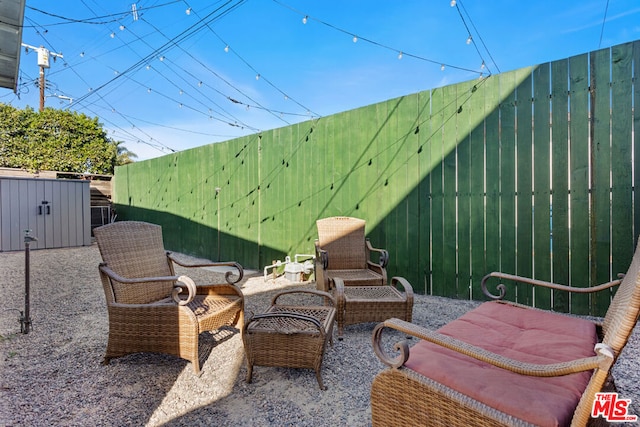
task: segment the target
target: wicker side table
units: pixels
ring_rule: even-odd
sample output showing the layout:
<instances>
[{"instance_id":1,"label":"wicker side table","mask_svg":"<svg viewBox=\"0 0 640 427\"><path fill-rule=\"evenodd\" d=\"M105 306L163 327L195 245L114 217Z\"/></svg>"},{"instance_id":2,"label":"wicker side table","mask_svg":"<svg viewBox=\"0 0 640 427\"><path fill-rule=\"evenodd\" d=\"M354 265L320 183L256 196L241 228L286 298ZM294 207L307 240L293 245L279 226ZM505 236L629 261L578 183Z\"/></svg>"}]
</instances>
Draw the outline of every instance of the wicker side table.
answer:
<instances>
[{"instance_id":1,"label":"wicker side table","mask_svg":"<svg viewBox=\"0 0 640 427\"><path fill-rule=\"evenodd\" d=\"M408 281L401 277L393 277L388 285L374 286L345 286L341 278L334 278L335 288L334 295L336 299L337 309L338 337L341 340L345 325L370 322L381 322L394 317L411 323L414 297L412 287ZM398 290L399 286L403 291Z\"/></svg>"},{"instance_id":2,"label":"wicker side table","mask_svg":"<svg viewBox=\"0 0 640 427\"><path fill-rule=\"evenodd\" d=\"M321 377L321 368L326 345L328 341L332 344L333 327L336 315L334 298L329 293L313 290L293 290L279 293L274 297L268 310L264 313L255 315L248 319L243 328L243 340L247 361L247 374L246 381L250 383L252 379L254 365L263 366L314 369L320 389L326 390ZM321 297L327 305L285 304L278 304L278 298L286 294L311 294Z\"/></svg>"}]
</instances>

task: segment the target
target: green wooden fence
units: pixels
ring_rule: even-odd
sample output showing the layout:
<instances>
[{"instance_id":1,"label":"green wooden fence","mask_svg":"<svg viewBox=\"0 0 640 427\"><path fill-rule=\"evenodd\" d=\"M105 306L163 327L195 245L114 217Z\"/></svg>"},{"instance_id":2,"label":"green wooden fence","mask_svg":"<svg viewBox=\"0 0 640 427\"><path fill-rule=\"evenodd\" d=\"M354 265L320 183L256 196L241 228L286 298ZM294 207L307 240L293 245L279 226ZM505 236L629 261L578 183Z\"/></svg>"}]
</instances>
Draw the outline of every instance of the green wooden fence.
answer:
<instances>
[{"instance_id":1,"label":"green wooden fence","mask_svg":"<svg viewBox=\"0 0 640 427\"><path fill-rule=\"evenodd\" d=\"M640 174L634 171L633 159L640 155L640 115L633 112L639 101L640 42L633 42L549 63L409 95L346 112L117 168L114 180L114 199L119 219L138 219L162 224L167 248L212 259L235 260L257 270L286 255L313 253L317 218L338 215L356 216L367 220L367 233L374 245L390 251L390 274L405 276L419 292L458 298L482 299L479 282L486 272L496 270L582 287L608 281L627 269L640 227L640 198L633 195ZM527 304L569 312L601 315L609 304L609 293L593 298L516 286L508 298Z\"/></svg>"}]
</instances>

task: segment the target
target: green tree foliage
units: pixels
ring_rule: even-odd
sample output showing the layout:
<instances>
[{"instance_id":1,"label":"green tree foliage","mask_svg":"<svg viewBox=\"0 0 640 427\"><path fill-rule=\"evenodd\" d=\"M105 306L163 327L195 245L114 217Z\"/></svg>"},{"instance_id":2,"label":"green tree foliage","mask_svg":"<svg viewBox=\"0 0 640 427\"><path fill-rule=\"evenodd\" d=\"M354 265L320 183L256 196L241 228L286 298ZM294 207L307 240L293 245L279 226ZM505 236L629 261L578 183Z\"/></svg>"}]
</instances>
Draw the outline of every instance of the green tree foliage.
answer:
<instances>
[{"instance_id":1,"label":"green tree foliage","mask_svg":"<svg viewBox=\"0 0 640 427\"><path fill-rule=\"evenodd\" d=\"M23 110L0 103L0 167L24 168L31 171L46 170L80 173L112 174L116 165L129 160L136 155L129 152L118 142L108 137L97 118L90 118L83 114L50 108L46 108L40 113L28 107ZM126 152L125 159L118 156Z\"/></svg>"}]
</instances>

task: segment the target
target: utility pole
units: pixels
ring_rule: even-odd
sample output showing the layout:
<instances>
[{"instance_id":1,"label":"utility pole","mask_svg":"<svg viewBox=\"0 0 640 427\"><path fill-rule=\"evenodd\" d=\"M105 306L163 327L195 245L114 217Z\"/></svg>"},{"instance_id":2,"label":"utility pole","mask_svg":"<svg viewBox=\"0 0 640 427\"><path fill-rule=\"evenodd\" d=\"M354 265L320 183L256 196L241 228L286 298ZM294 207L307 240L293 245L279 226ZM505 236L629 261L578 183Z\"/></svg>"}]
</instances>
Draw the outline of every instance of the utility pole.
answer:
<instances>
[{"instance_id":1,"label":"utility pole","mask_svg":"<svg viewBox=\"0 0 640 427\"><path fill-rule=\"evenodd\" d=\"M46 82L45 81L45 68L50 68L49 60L49 56L52 56L56 61L56 58L63 58L63 54L51 52L42 46L36 47L23 43L22 42L22 46L25 47L27 54L30 49L37 51L38 57L38 65L40 69L39 74L40 98L40 107L39 111L44 111L45 99L44 91Z\"/></svg>"}]
</instances>

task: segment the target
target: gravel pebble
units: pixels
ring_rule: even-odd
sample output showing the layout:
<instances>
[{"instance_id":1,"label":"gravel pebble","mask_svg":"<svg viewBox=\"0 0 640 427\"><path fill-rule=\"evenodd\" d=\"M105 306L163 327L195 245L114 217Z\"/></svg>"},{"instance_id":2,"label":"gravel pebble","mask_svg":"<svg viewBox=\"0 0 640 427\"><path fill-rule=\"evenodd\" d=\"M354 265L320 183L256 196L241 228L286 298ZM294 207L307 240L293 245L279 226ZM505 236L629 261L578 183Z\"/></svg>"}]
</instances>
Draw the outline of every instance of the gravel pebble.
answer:
<instances>
[{"instance_id":1,"label":"gravel pebble","mask_svg":"<svg viewBox=\"0 0 640 427\"><path fill-rule=\"evenodd\" d=\"M373 378L384 367L371 350L372 323L346 327L344 341L335 340L325 353L322 375L327 392L319 389L313 370L255 367L251 385L245 382L246 366L241 338L237 330L229 329L201 336L201 353L206 357L200 377L194 375L191 364L179 358L158 354L136 354L116 359L106 366L101 364L108 332L106 305L97 267L101 260L96 244L86 247L31 251L31 315L34 329L28 334L20 334L19 311L24 308L25 260L23 251L0 253L0 392L0 426L51 426L55 425L94 426L208 426L213 425L236 426L316 426L337 425L370 426L370 385ZM614 369L618 391L623 398L632 399L632 413L640 414L640 334L637 327ZM476 306L478 302L416 295L413 322L435 330ZM265 281L259 272L243 278L242 286L246 299L246 316L266 310L274 293L287 288L315 288L313 283L291 284L283 278ZM210 270L177 268L177 274L188 274L197 281L221 274Z\"/></svg>"}]
</instances>

